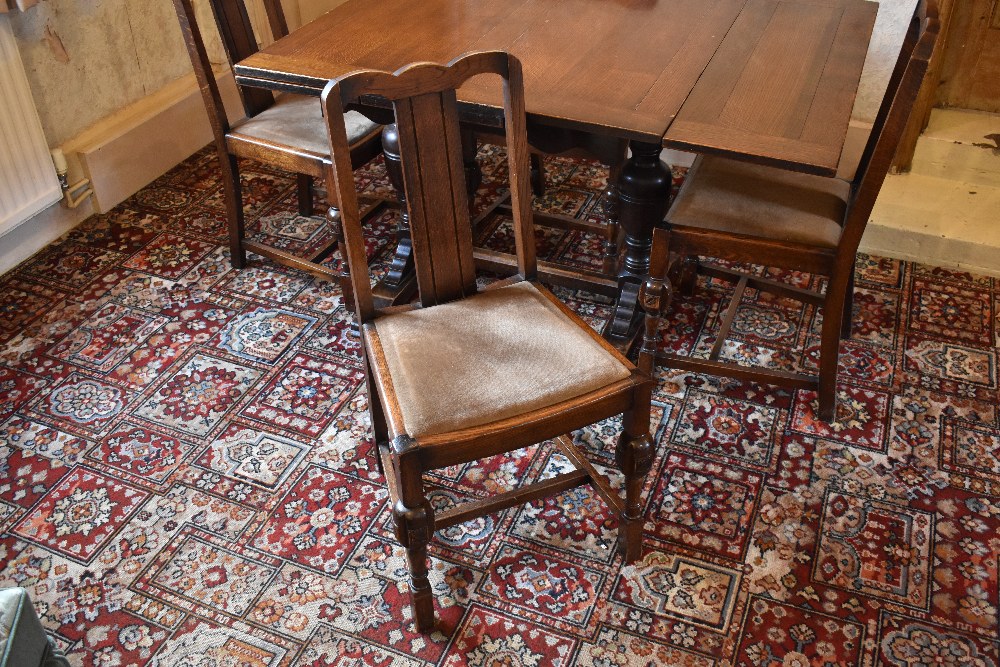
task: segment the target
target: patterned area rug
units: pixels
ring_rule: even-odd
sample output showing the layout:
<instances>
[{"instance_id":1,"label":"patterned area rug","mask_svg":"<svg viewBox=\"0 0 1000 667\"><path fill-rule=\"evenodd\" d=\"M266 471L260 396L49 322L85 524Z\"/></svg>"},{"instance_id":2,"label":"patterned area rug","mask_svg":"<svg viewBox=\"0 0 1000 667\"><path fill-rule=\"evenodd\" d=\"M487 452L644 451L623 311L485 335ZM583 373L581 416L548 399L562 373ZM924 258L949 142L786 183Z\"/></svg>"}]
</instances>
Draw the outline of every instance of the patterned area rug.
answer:
<instances>
[{"instance_id":1,"label":"patterned area rug","mask_svg":"<svg viewBox=\"0 0 1000 667\"><path fill-rule=\"evenodd\" d=\"M814 395L679 373L661 373L654 398L657 457L646 488L646 557L626 568L612 552L617 527L600 500L584 489L439 532L432 550L439 632L425 636L413 633L406 604L405 562L392 536L385 486L373 459L360 360L337 287L256 258L241 272L228 268L220 183L211 154L203 151L108 214L96 216L0 279L0 585L27 587L46 626L76 664L101 666L454 665L516 667L650 665L965 665L997 667L1000 539L1000 437L997 377L997 283L987 278L863 255L858 263L855 336L843 345L838 421L829 425L815 418ZM725 354L785 368L814 367L819 325L814 309L748 294ZM326 232L321 219L296 216L294 181L286 174L248 163L244 172L249 222L256 233L295 252L320 242ZM475 466L449 468L433 479L432 501L438 507L564 470L568 462L545 444ZM547 160L549 191L537 206L579 216L600 216L605 170L583 161ZM727 296L722 285L701 282L694 297L677 299L663 346L698 353L712 347L711 326ZM576 265L597 267L599 241L580 234L544 229L538 237L542 255ZM614 422L576 434L598 467L613 467ZM559 295L597 327L610 313L608 300L560 289ZM396 213L372 221L370 253L383 272ZM505 173L498 150L480 151L487 184L477 196L480 207L498 195L493 179ZM362 191L386 191L385 173L377 161L357 174ZM490 245L504 242L505 226L486 229ZM785 275L798 285L815 283L808 275Z\"/></svg>"}]
</instances>

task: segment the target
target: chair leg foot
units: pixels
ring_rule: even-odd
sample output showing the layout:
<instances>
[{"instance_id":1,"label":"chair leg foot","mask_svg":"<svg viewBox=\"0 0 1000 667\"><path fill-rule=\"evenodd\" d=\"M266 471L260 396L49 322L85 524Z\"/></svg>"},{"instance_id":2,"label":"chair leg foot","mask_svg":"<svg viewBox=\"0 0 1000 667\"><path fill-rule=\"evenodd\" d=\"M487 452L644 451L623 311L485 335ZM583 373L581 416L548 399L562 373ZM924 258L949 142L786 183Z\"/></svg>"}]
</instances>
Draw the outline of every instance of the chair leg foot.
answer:
<instances>
[{"instance_id":1,"label":"chair leg foot","mask_svg":"<svg viewBox=\"0 0 1000 667\"><path fill-rule=\"evenodd\" d=\"M818 416L825 422L830 423L834 421L836 417L836 391L826 392L820 391L818 402L819 403L818 412Z\"/></svg>"},{"instance_id":2,"label":"chair leg foot","mask_svg":"<svg viewBox=\"0 0 1000 667\"><path fill-rule=\"evenodd\" d=\"M435 626L432 590L428 578L427 547L433 528L433 511L427 501L422 507L408 508L401 501L396 503L393 512L396 536L400 543L405 547L409 570L410 603L417 632L430 632Z\"/></svg>"},{"instance_id":3,"label":"chair leg foot","mask_svg":"<svg viewBox=\"0 0 1000 667\"><path fill-rule=\"evenodd\" d=\"M308 217L313 215L313 201L312 197L313 177L303 174L297 174L297 194L298 212L300 216Z\"/></svg>"},{"instance_id":4,"label":"chair leg foot","mask_svg":"<svg viewBox=\"0 0 1000 667\"><path fill-rule=\"evenodd\" d=\"M243 269L247 263L247 255L245 250L239 241L236 241L230 245L230 251L231 265L233 269Z\"/></svg>"},{"instance_id":5,"label":"chair leg foot","mask_svg":"<svg viewBox=\"0 0 1000 667\"><path fill-rule=\"evenodd\" d=\"M624 476L625 498L625 506L620 518L618 548L622 554L626 563L631 563L641 557L642 549L642 531L644 518L642 511L641 496L642 488L646 475L651 468L653 457L653 445L648 432L634 437L624 431L617 444L616 453L617 462Z\"/></svg>"},{"instance_id":6,"label":"chair leg foot","mask_svg":"<svg viewBox=\"0 0 1000 667\"><path fill-rule=\"evenodd\" d=\"M641 516L636 519L627 519L623 516L620 523L617 550L622 554L624 561L628 564L640 559L642 555L642 536L643 520Z\"/></svg>"},{"instance_id":7,"label":"chair leg foot","mask_svg":"<svg viewBox=\"0 0 1000 667\"><path fill-rule=\"evenodd\" d=\"M227 215L227 224L229 240L231 266L235 269L243 269L247 262L247 254L243 244L245 236L245 227L238 160L234 155L222 155L220 161L223 173L224 191L224 199Z\"/></svg>"},{"instance_id":8,"label":"chair leg foot","mask_svg":"<svg viewBox=\"0 0 1000 667\"><path fill-rule=\"evenodd\" d=\"M432 592L428 583L426 588L417 590L413 588L413 581L411 577L410 588L411 609L413 614L415 628L417 632L426 633L432 632L435 628L435 621Z\"/></svg>"}]
</instances>

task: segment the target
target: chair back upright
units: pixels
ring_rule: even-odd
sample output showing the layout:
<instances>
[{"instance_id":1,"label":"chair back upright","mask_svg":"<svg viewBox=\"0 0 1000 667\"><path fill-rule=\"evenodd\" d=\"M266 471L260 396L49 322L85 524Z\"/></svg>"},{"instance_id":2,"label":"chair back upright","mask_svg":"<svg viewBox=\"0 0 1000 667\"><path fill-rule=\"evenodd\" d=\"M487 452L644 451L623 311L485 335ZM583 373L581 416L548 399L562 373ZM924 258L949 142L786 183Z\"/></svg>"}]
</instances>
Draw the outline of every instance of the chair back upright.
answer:
<instances>
[{"instance_id":1,"label":"chair back upright","mask_svg":"<svg viewBox=\"0 0 1000 667\"><path fill-rule=\"evenodd\" d=\"M246 7L246 0L209 0L230 66L256 53L259 49L259 40L255 32ZM268 91L262 89L239 86L239 90L247 117L253 117L273 104L273 95ZM260 0L263 4L273 38L277 39L288 34L287 23L279 0Z\"/></svg>"},{"instance_id":2,"label":"chair back upright","mask_svg":"<svg viewBox=\"0 0 1000 667\"><path fill-rule=\"evenodd\" d=\"M853 261L879 192L887 175L898 144L906 126L937 43L940 30L936 0L920 0L899 56L852 184L851 200L837 252L837 265L847 265L848 260L853 270Z\"/></svg>"},{"instance_id":3,"label":"chair back upright","mask_svg":"<svg viewBox=\"0 0 1000 667\"><path fill-rule=\"evenodd\" d=\"M204 26L199 25L192 0L173 0L183 36L211 123L216 142L224 142L224 137L230 128L214 71L204 43ZM257 39L244 0L208 0L230 65L240 61L257 52L259 48ZM270 91L238 86L246 117L253 117L273 105L274 97ZM288 33L286 20L279 0L262 0L272 36L276 39Z\"/></svg>"},{"instance_id":4,"label":"chair back upright","mask_svg":"<svg viewBox=\"0 0 1000 667\"><path fill-rule=\"evenodd\" d=\"M527 145L521 65L516 58L502 51L466 53L445 65L418 63L394 72L359 71L330 82L322 94L323 110L329 129L333 159L327 190L339 205L360 322L365 323L377 315L373 307L365 246L349 157L342 109L363 95L379 96L392 103L398 130L406 203L408 208L420 306L428 307L473 295L477 291L469 206L467 197L455 90L468 78L481 74L497 74L503 79L505 130L519 276L534 280L536 273L534 234L531 214L529 154Z\"/></svg>"}]
</instances>

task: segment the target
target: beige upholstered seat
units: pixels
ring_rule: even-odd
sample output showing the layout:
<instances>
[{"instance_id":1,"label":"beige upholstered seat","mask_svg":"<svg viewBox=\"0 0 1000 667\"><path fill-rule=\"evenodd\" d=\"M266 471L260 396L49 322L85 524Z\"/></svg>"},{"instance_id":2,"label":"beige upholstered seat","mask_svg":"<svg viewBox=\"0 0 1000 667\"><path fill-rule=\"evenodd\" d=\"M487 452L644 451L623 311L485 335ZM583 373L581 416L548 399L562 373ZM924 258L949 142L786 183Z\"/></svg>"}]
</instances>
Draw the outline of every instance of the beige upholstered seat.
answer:
<instances>
[{"instance_id":1,"label":"beige upholstered seat","mask_svg":"<svg viewBox=\"0 0 1000 667\"><path fill-rule=\"evenodd\" d=\"M406 430L412 438L472 427L549 406L627 378L631 372L529 282L522 282L444 305L385 316L376 321L377 340L372 343L381 345Z\"/></svg>"},{"instance_id":2,"label":"beige upholstered seat","mask_svg":"<svg viewBox=\"0 0 1000 667\"><path fill-rule=\"evenodd\" d=\"M234 125L232 133L245 137L286 146L321 156L328 156L330 149L319 100L314 97L291 94L276 97L275 104L255 116ZM356 111L349 111L345 113L348 141L353 144L381 127Z\"/></svg>"},{"instance_id":3,"label":"beige upholstered seat","mask_svg":"<svg viewBox=\"0 0 1000 667\"><path fill-rule=\"evenodd\" d=\"M821 177L716 157L701 156L693 165L670 211L670 224L804 244L833 249L838 245L850 194L850 183L838 179Z\"/></svg>"}]
</instances>

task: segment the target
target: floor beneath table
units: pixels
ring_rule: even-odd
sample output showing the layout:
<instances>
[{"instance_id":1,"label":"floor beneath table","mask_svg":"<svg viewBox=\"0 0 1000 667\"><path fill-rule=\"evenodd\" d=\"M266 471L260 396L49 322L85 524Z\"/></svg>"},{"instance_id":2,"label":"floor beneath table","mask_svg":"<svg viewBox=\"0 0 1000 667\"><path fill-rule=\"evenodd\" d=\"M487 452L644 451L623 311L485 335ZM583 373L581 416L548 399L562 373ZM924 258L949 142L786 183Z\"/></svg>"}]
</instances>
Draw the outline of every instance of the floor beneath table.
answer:
<instances>
[{"instance_id":1,"label":"floor beneath table","mask_svg":"<svg viewBox=\"0 0 1000 667\"><path fill-rule=\"evenodd\" d=\"M0 279L0 586L25 586L46 625L77 665L489 665L757 665L842 664L997 664L1000 541L1000 426L997 413L998 287L996 279L864 254L858 262L855 335L842 346L838 421L829 425L814 418L814 395L661 370L654 396L655 462L646 487L646 558L626 568L612 552L617 527L597 497L583 489L441 532L434 541L432 576L441 631L424 637L411 632L406 604L404 558L392 535L386 489L372 454L359 352L337 287L256 259L242 272L228 268L220 185L213 156L203 151L108 214L93 218ZM749 293L724 354L783 368L813 368L820 313ZM245 165L248 218L256 232L294 251L323 241L323 219L296 217L294 180L267 168ZM446 469L432 479L436 507L556 473L568 463L545 444L478 465ZM692 298L678 298L661 344L666 349L705 352L727 293L721 285L702 282ZM605 171L590 163L550 160L548 195L537 205L573 215L600 215ZM597 266L597 239L544 229L539 254L578 266ZM612 467L617 425L611 421L577 434L596 466ZM596 327L611 311L607 300L559 289L561 297ZM376 275L385 270L395 212L370 223ZM487 184L476 200L481 208L497 196L502 154L490 147L482 153ZM385 173L377 163L357 173L363 191L386 192ZM507 238L504 221L486 227L481 242L499 247ZM811 275L784 275L798 285L814 284Z\"/></svg>"}]
</instances>

